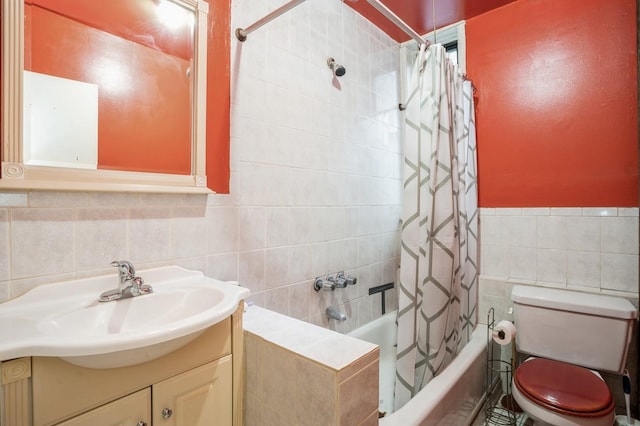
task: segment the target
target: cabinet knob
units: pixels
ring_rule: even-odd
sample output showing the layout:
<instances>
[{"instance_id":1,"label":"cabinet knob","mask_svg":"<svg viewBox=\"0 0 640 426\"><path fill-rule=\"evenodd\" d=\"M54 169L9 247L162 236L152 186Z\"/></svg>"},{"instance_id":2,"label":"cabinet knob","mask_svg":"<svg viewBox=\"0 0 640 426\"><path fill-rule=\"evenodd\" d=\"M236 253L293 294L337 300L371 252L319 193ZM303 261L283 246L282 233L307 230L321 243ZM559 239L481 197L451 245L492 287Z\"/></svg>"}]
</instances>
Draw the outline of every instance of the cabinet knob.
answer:
<instances>
[{"instance_id":1,"label":"cabinet knob","mask_svg":"<svg viewBox=\"0 0 640 426\"><path fill-rule=\"evenodd\" d=\"M148 426L146 422L142 421L138 421L136 425L137 426Z\"/></svg>"},{"instance_id":2,"label":"cabinet knob","mask_svg":"<svg viewBox=\"0 0 640 426\"><path fill-rule=\"evenodd\" d=\"M170 418L172 415L172 410L169 408L163 408L161 413L163 418L166 419Z\"/></svg>"}]
</instances>

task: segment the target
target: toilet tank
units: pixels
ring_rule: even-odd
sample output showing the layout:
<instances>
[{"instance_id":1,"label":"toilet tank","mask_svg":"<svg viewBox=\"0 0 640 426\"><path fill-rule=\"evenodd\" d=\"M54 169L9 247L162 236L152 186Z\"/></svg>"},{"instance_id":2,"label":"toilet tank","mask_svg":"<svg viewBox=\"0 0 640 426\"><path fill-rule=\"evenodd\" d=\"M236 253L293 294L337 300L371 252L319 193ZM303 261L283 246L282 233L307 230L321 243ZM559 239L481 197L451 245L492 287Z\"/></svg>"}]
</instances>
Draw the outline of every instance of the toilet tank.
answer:
<instances>
[{"instance_id":1,"label":"toilet tank","mask_svg":"<svg viewBox=\"0 0 640 426\"><path fill-rule=\"evenodd\" d=\"M514 321L517 330L516 341L517 350L524 353L574 364L592 369L617 373L622 373L625 368L627 353L637 312L634 306L626 299L610 296L531 286L514 286L512 293Z\"/></svg>"}]
</instances>

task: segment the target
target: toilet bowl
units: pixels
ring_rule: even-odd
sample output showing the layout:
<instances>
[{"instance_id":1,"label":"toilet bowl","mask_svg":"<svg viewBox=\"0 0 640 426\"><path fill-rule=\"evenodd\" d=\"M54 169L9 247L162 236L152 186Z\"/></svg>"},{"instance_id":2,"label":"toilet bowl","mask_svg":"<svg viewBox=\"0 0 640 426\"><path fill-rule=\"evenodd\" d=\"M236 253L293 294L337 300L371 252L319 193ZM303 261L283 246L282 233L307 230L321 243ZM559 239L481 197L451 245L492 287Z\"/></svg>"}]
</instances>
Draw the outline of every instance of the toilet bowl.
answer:
<instances>
[{"instance_id":1,"label":"toilet bowl","mask_svg":"<svg viewBox=\"0 0 640 426\"><path fill-rule=\"evenodd\" d=\"M512 391L514 399L520 407L541 425L568 426L611 426L615 418L615 405L611 392L599 373L585 368L557 361L540 358L530 358L514 372Z\"/></svg>"},{"instance_id":2,"label":"toilet bowl","mask_svg":"<svg viewBox=\"0 0 640 426\"><path fill-rule=\"evenodd\" d=\"M610 390L598 371L620 374L624 371L632 329L637 313L633 305L626 299L603 295L529 286L514 286L512 293L514 320L517 331L516 348L520 354L532 356L514 370L512 386L513 398L525 413L542 425L565 426L613 426L615 419L615 402Z\"/></svg>"}]
</instances>

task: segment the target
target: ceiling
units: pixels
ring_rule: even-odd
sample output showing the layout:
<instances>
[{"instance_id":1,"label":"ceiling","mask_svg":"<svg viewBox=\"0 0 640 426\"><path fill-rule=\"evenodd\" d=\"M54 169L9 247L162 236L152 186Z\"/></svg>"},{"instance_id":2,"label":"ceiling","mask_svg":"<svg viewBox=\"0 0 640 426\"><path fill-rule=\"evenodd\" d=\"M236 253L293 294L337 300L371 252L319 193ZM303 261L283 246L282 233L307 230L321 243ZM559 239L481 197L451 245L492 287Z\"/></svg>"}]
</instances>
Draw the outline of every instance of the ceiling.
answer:
<instances>
[{"instance_id":1,"label":"ceiling","mask_svg":"<svg viewBox=\"0 0 640 426\"><path fill-rule=\"evenodd\" d=\"M439 28L459 21L468 19L517 0L380 0L382 3L419 34L426 34L433 31L434 27ZM365 0L343 0L343 2L354 9L385 32L396 41L401 42L407 41L411 38L392 23ZM435 7L435 15L433 12Z\"/></svg>"}]
</instances>

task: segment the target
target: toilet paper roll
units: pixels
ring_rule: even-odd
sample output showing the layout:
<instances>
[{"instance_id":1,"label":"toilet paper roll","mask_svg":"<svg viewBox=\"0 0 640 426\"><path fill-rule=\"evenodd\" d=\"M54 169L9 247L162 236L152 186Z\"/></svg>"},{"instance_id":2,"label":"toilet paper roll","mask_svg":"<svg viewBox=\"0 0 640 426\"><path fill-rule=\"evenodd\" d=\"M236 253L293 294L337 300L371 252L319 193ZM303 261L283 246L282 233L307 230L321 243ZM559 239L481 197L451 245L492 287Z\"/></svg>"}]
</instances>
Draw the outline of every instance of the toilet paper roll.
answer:
<instances>
[{"instance_id":1,"label":"toilet paper roll","mask_svg":"<svg viewBox=\"0 0 640 426\"><path fill-rule=\"evenodd\" d=\"M494 329L492 333L493 340L500 345L506 345L510 343L516 335L516 330L515 325L511 322L507 320L503 320L498 322Z\"/></svg>"}]
</instances>

